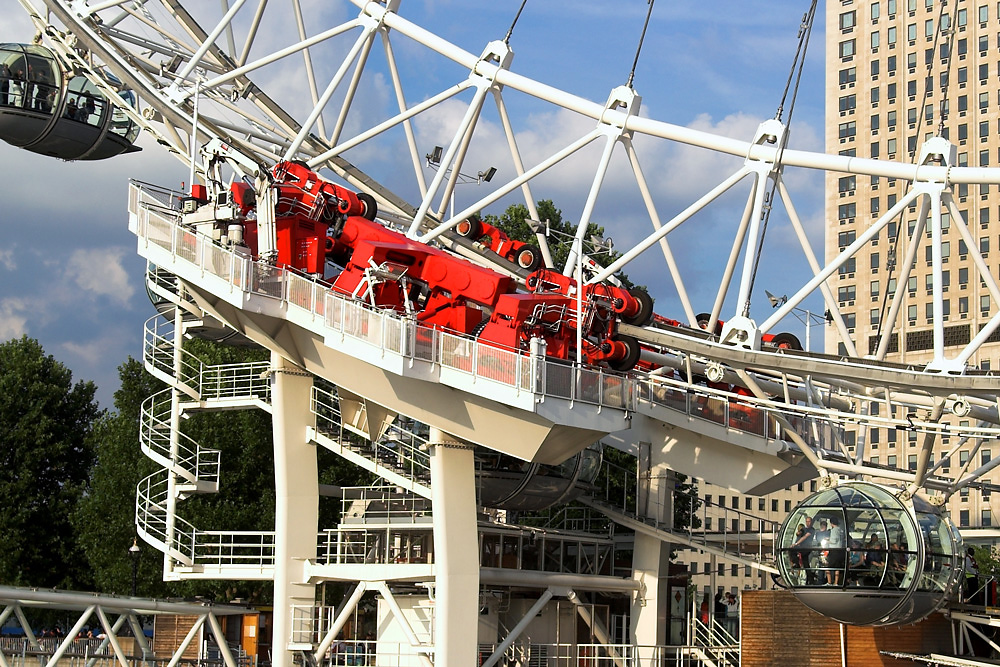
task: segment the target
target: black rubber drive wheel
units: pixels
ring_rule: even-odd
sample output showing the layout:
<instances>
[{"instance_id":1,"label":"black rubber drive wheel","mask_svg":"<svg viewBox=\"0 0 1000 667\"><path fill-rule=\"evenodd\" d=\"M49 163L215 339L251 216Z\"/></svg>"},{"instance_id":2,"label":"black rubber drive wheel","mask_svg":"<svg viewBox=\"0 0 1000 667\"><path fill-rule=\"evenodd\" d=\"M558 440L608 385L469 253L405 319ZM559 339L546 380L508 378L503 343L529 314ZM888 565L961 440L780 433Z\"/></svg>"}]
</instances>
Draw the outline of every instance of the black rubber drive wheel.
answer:
<instances>
[{"instance_id":1,"label":"black rubber drive wheel","mask_svg":"<svg viewBox=\"0 0 1000 667\"><path fill-rule=\"evenodd\" d=\"M712 313L699 313L695 316L694 320L697 325L699 329L703 329L708 332L708 323L712 321ZM716 331L712 332L717 336L719 335L718 326L716 326Z\"/></svg>"},{"instance_id":2,"label":"black rubber drive wheel","mask_svg":"<svg viewBox=\"0 0 1000 667\"><path fill-rule=\"evenodd\" d=\"M457 224L454 229L456 233L460 236L474 240L478 240L482 235L482 226L479 220L467 219Z\"/></svg>"},{"instance_id":3,"label":"black rubber drive wheel","mask_svg":"<svg viewBox=\"0 0 1000 667\"><path fill-rule=\"evenodd\" d=\"M804 349L800 341L794 334L783 332L775 335L768 343L771 347L795 350L800 351Z\"/></svg>"},{"instance_id":4,"label":"black rubber drive wheel","mask_svg":"<svg viewBox=\"0 0 1000 667\"><path fill-rule=\"evenodd\" d=\"M532 245L523 245L517 252L515 258L515 263L521 268L532 272L539 268L542 260L540 249Z\"/></svg>"},{"instance_id":5,"label":"black rubber drive wheel","mask_svg":"<svg viewBox=\"0 0 1000 667\"><path fill-rule=\"evenodd\" d=\"M638 312L629 318L624 318L624 321L628 324L636 326L644 326L650 322L654 313L654 303L652 298L644 289L635 289L630 292L631 296L637 300L640 307Z\"/></svg>"},{"instance_id":6,"label":"black rubber drive wheel","mask_svg":"<svg viewBox=\"0 0 1000 667\"><path fill-rule=\"evenodd\" d=\"M374 221L378 211L377 201L370 195L366 193L358 193L357 196L359 200L364 204L364 211L361 215L366 219Z\"/></svg>"},{"instance_id":7,"label":"black rubber drive wheel","mask_svg":"<svg viewBox=\"0 0 1000 667\"><path fill-rule=\"evenodd\" d=\"M625 372L631 370L639 360L641 352L641 348L638 340L634 337L622 334L617 334L613 339L618 342L625 344L628 350L626 356L622 359L608 363L614 371Z\"/></svg>"}]
</instances>

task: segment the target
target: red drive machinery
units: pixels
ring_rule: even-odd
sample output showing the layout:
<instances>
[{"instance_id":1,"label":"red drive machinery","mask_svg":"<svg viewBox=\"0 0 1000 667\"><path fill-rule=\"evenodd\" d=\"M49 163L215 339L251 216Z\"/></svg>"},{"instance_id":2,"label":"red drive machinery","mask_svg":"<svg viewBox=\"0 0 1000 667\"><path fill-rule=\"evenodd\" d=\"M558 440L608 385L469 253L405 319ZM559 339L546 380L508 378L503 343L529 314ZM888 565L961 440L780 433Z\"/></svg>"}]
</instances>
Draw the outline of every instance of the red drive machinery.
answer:
<instances>
[{"instance_id":1,"label":"red drive machinery","mask_svg":"<svg viewBox=\"0 0 1000 667\"><path fill-rule=\"evenodd\" d=\"M377 207L370 195L351 192L325 180L300 162L282 162L274 167L276 247L276 264L314 275L324 275L327 260L344 268L332 280L332 289L381 307L412 315L422 325L476 337L485 342L516 349L528 349L531 338L544 338L548 357L575 359L579 326L582 358L588 363L623 371L633 368L641 351L637 340L617 333L618 321L642 325L652 317L652 303L648 295L605 284L585 285L580 296L574 279L548 269L536 270L527 277L527 293L516 293L517 284L512 278L414 240L374 222ZM527 269L537 267L540 255L536 247L513 241L491 225L479 226L479 238L490 235L489 249ZM258 258L258 231L253 212L255 204L252 188L235 181L230 189L231 203L239 210L243 228L242 243ZM578 318L577 307L582 301L583 311Z\"/></svg>"}]
</instances>

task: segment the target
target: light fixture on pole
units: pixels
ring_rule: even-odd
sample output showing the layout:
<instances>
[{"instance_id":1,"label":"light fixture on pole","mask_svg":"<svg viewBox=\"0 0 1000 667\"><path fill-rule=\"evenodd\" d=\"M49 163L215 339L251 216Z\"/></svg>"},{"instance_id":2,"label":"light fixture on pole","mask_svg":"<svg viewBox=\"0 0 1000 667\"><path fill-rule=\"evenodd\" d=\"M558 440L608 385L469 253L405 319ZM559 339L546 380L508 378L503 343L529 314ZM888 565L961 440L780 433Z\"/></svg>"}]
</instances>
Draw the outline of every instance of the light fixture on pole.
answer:
<instances>
[{"instance_id":1,"label":"light fixture on pole","mask_svg":"<svg viewBox=\"0 0 1000 667\"><path fill-rule=\"evenodd\" d=\"M133 543L128 550L132 565L131 592L131 597L136 597L137 593L137 582L138 564L140 553L140 549L137 543L137 538L133 538Z\"/></svg>"},{"instance_id":2,"label":"light fixture on pole","mask_svg":"<svg viewBox=\"0 0 1000 667\"><path fill-rule=\"evenodd\" d=\"M478 172L476 176L472 176L459 172L456 181L456 185L473 183L480 184L491 181L497 172L497 167L491 166L486 169ZM432 169L437 170L441 168L441 162L443 155L443 148L436 145L430 153L425 154L426 164ZM455 188L452 188L450 199L450 213L449 217L454 217L455 211ZM446 175L451 173L452 169L449 166L445 171Z\"/></svg>"},{"instance_id":3,"label":"light fixture on pole","mask_svg":"<svg viewBox=\"0 0 1000 667\"><path fill-rule=\"evenodd\" d=\"M827 310L821 315L802 308L794 307L790 310L796 318L805 325L806 332L805 351L811 351L811 328L813 324L818 324L822 325L832 323L833 319L829 310ZM787 303L788 299L787 295L776 296L765 289L765 293L772 307L777 308Z\"/></svg>"}]
</instances>

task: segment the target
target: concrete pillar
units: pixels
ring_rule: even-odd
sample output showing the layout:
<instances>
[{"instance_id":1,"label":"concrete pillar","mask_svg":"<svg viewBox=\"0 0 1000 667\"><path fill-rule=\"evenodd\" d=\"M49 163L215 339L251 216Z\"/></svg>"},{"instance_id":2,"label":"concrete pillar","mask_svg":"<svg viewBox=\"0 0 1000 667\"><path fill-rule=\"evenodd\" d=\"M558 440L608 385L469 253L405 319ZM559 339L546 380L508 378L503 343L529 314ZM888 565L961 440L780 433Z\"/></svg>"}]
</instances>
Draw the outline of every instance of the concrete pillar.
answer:
<instances>
[{"instance_id":1,"label":"concrete pillar","mask_svg":"<svg viewBox=\"0 0 1000 667\"><path fill-rule=\"evenodd\" d=\"M466 667L477 664L479 614L479 568L477 510L473 448L432 427L429 442L431 446L430 464L434 524L435 618L435 667Z\"/></svg>"},{"instance_id":2,"label":"concrete pillar","mask_svg":"<svg viewBox=\"0 0 1000 667\"><path fill-rule=\"evenodd\" d=\"M670 545L657 538L637 533L635 537L633 559L633 578L641 583L642 588L634 595L631 608L630 640L635 644L643 646L666 644L669 628L669 583L668 576ZM661 527L670 528L673 523L673 498L674 474L658 461L660 452L655 451L646 443L641 443L638 461L638 511L640 515L656 519Z\"/></svg>"},{"instance_id":3,"label":"concrete pillar","mask_svg":"<svg viewBox=\"0 0 1000 667\"><path fill-rule=\"evenodd\" d=\"M315 585L305 583L303 568L305 560L315 558L318 527L319 494L316 449L307 441L306 428L312 421L310 403L311 375L272 352L271 392L273 411L272 419L276 492L274 602L272 667L293 667L293 654L291 650L293 623L293 605L312 607L315 599Z\"/></svg>"}]
</instances>

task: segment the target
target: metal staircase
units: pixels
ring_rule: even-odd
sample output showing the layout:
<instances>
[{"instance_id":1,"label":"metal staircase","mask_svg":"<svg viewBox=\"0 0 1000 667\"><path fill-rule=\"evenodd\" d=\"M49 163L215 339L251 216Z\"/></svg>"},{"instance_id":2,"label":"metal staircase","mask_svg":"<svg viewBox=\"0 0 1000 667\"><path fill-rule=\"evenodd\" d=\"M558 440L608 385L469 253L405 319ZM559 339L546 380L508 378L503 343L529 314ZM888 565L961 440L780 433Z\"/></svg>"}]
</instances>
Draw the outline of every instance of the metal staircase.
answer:
<instances>
[{"instance_id":1,"label":"metal staircase","mask_svg":"<svg viewBox=\"0 0 1000 667\"><path fill-rule=\"evenodd\" d=\"M156 296L160 313L145 322L143 361L148 372L169 386L145 400L140 411L140 446L143 453L163 468L141 481L137 488L136 521L140 536L175 561L174 574L180 578L270 578L274 562L274 536L272 531L203 531L178 515L175 504L192 495L219 492L220 451L203 446L181 431L182 420L197 412L257 408L270 412L270 364L266 362L208 365L182 347L188 330L203 325L193 305L185 301L180 282L151 266L146 276L149 293ZM307 430L310 440L384 479L388 484L430 499L430 471L426 436L419 433L423 425L400 418L378 425L374 434L370 436L364 408L352 411L346 420L335 388L322 382L313 387L310 406L316 422ZM320 534L319 545L329 540Z\"/></svg>"},{"instance_id":2,"label":"metal staircase","mask_svg":"<svg viewBox=\"0 0 1000 667\"><path fill-rule=\"evenodd\" d=\"M430 481L430 464L426 437L404 427L404 420L398 418L382 430L381 435L369 440L369 432L360 426L344 421L337 394L333 388L328 389L317 385L312 388L311 409L315 417L315 427L309 429L309 436L312 441L338 454L347 460L377 475L390 483L427 498L431 498ZM420 426L415 422L409 422L417 430Z\"/></svg>"}]
</instances>

